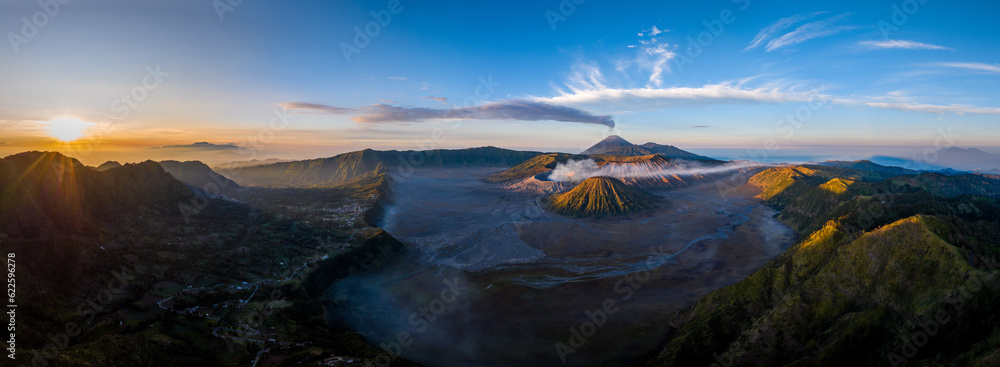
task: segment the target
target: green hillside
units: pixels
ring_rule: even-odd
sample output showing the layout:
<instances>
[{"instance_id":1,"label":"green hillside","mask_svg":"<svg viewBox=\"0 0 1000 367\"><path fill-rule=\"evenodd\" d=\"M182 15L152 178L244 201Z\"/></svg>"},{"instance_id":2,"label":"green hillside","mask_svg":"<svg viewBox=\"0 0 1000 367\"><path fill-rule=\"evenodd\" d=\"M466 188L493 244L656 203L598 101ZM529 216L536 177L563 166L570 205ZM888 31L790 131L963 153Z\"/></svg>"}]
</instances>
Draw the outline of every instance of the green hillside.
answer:
<instances>
[{"instance_id":1,"label":"green hillside","mask_svg":"<svg viewBox=\"0 0 1000 367\"><path fill-rule=\"evenodd\" d=\"M800 232L804 239L745 280L712 293L688 309L674 315L664 348L649 364L658 366L719 365L747 366L878 365L899 366L905 358L912 365L996 365L1000 359L996 352L1000 342L1000 320L995 316L1000 307L997 265L1000 261L1000 224L995 220L1000 214L1000 200L970 194L992 191L995 184L961 176L924 175L899 177L880 181L863 181L869 173L809 166L776 168L762 172L750 180L770 206L782 211L778 218ZM923 328L919 324L943 312L950 319L916 350L907 341ZM929 190L947 187L949 196L936 195Z\"/></svg>"},{"instance_id":2,"label":"green hillside","mask_svg":"<svg viewBox=\"0 0 1000 367\"><path fill-rule=\"evenodd\" d=\"M941 311L951 320L938 326L939 332L912 359L940 358L942 352L953 361L987 363L996 361L995 347L998 341L988 339L999 331L993 312L1000 298L996 272L973 268L966 263L964 252L943 240L933 229L942 227L943 223L933 217L915 216L900 220L854 239L832 222L745 280L712 293L690 309L676 316L677 329L673 330L668 343L653 364L674 366L707 365L720 361L732 365L895 365L891 353L903 358L907 342L901 338L921 330L920 323L932 319ZM954 303L969 296L977 300L961 310L955 310Z\"/></svg>"}]
</instances>

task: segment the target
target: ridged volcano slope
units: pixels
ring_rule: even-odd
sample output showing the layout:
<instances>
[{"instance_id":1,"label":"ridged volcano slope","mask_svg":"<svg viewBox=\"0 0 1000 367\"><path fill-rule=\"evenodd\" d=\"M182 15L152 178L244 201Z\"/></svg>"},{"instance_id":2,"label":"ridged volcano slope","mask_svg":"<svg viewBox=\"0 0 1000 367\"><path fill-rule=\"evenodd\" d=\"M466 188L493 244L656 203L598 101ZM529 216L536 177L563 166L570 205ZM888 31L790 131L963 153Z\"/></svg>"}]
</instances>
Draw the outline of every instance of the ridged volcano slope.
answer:
<instances>
[{"instance_id":1,"label":"ridged volcano slope","mask_svg":"<svg viewBox=\"0 0 1000 367\"><path fill-rule=\"evenodd\" d=\"M597 217L614 216L640 212L656 205L662 199L658 197L628 186L618 179L610 177L593 177L584 181L568 192L554 195L548 198L547 205L550 210L566 216L589 217Z\"/></svg>"}]
</instances>

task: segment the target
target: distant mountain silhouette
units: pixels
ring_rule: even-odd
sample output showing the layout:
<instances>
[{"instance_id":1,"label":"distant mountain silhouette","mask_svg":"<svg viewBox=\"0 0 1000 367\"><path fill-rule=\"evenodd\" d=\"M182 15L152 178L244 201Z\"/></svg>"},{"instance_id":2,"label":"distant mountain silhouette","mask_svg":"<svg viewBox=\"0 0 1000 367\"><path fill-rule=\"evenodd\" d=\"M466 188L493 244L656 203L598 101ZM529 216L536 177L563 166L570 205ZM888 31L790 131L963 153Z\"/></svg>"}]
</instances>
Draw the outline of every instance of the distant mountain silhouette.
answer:
<instances>
[{"instance_id":1,"label":"distant mountain silhouette","mask_svg":"<svg viewBox=\"0 0 1000 367\"><path fill-rule=\"evenodd\" d=\"M1000 154L993 154L974 148L951 147L936 151L932 154L910 157L872 156L871 160L881 164L892 165L915 170L936 171L944 170L949 168L964 171L981 171L1000 170Z\"/></svg>"},{"instance_id":2,"label":"distant mountain silhouette","mask_svg":"<svg viewBox=\"0 0 1000 367\"><path fill-rule=\"evenodd\" d=\"M169 160L158 162L163 169L178 180L196 190L199 190L210 195L219 195L231 197L235 197L237 192L240 187L237 183L217 173L207 165L199 161L192 161L182 162Z\"/></svg>"},{"instance_id":3,"label":"distant mountain silhouette","mask_svg":"<svg viewBox=\"0 0 1000 367\"><path fill-rule=\"evenodd\" d=\"M210 165L213 170L231 169L243 167L248 167L294 161L292 160L273 158L269 159L262 159L264 160L253 159L245 161L235 161Z\"/></svg>"},{"instance_id":4,"label":"distant mountain silhouette","mask_svg":"<svg viewBox=\"0 0 1000 367\"><path fill-rule=\"evenodd\" d=\"M122 164L116 161L108 161L93 169L100 171L105 171L109 169L114 168L120 167L123 165Z\"/></svg>"},{"instance_id":5,"label":"distant mountain silhouette","mask_svg":"<svg viewBox=\"0 0 1000 367\"><path fill-rule=\"evenodd\" d=\"M162 215L180 215L178 204L192 199L193 194L186 186L172 177L155 162L149 161L112 168L102 172L86 166L76 160L55 152L25 152L0 159L0 227L10 236L17 238L27 238L65 234L95 234L101 232L101 222L115 222L119 226L124 216L152 213Z\"/></svg>"},{"instance_id":6,"label":"distant mountain silhouette","mask_svg":"<svg viewBox=\"0 0 1000 367\"><path fill-rule=\"evenodd\" d=\"M713 158L702 156L682 150L676 147L668 145L663 145L650 142L640 145L635 145L616 135L611 135L581 153L585 155L597 155L602 154L611 155L642 156L655 154L670 158L705 160L714 160Z\"/></svg>"}]
</instances>

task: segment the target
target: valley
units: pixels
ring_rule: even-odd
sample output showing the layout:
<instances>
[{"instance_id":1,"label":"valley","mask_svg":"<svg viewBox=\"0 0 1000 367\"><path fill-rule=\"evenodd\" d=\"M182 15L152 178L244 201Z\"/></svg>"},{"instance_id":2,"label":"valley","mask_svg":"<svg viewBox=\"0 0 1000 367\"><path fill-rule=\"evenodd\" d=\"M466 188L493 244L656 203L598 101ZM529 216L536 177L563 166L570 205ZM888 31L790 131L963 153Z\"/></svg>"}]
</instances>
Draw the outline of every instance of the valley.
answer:
<instances>
[{"instance_id":1,"label":"valley","mask_svg":"<svg viewBox=\"0 0 1000 367\"><path fill-rule=\"evenodd\" d=\"M997 306L996 272L1000 182L988 175L920 172L859 161L801 165L775 165L668 158L658 155L567 155L477 148L420 152L427 166L406 166L412 152L358 151L305 164L288 162L243 167L224 177L198 161L105 165L98 171L57 153L30 152L0 159L0 180L5 196L0 244L19 258L20 301L48 306L25 308L18 321L38 326L22 335L22 349L41 362L87 367L92 359L137 364L205 362L215 365L322 365L605 366L710 364L719 358L734 364L832 360L862 347L872 361L885 360L907 344L879 339L911 332L924 304L941 309L970 278L982 283L972 303L948 326L951 339L938 339L933 348L961 361L990 361L994 325L973 326L969 320L990 314ZM773 333L777 327L807 344L787 343ZM70 323L80 329L71 335L58 331ZM832 326L829 336L814 330ZM875 281L860 274L880 274Z\"/></svg>"},{"instance_id":2,"label":"valley","mask_svg":"<svg viewBox=\"0 0 1000 367\"><path fill-rule=\"evenodd\" d=\"M537 193L512 190L482 181L503 168L420 168L404 179L396 177L392 201L380 226L407 245L408 256L378 273L354 275L339 282L328 291L332 301L342 311L337 316L362 333L371 344L392 343L400 332L413 334L412 344L401 350L402 357L435 366L458 360L464 365L518 364L543 366L564 363L568 365L630 365L658 344L665 329L642 320L663 319L711 291L741 280L795 241L795 233L773 219L774 212L755 201L747 192L733 188L723 191L709 184L653 193L668 203L664 207L633 217L600 220L567 218L544 210ZM571 329L588 320L586 312L602 305L607 300L615 301L619 310L585 344L574 347L575 352L560 354L556 343L567 343ZM456 304L448 306L421 330L420 311L441 292L443 280L457 279L466 288Z\"/></svg>"}]
</instances>

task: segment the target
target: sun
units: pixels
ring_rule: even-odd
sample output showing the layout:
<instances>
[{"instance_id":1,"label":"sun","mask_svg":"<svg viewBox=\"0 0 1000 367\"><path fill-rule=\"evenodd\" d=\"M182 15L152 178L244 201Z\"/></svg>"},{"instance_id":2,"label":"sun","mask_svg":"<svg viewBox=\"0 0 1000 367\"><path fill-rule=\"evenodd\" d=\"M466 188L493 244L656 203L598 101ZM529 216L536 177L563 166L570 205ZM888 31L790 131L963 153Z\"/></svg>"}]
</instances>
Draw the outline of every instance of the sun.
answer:
<instances>
[{"instance_id":1,"label":"sun","mask_svg":"<svg viewBox=\"0 0 1000 367\"><path fill-rule=\"evenodd\" d=\"M85 135L85 130L93 126L95 124L89 122L83 121L74 117L68 116L62 116L54 118L50 121L46 122L49 131L49 135L63 142L68 142L79 139Z\"/></svg>"}]
</instances>

